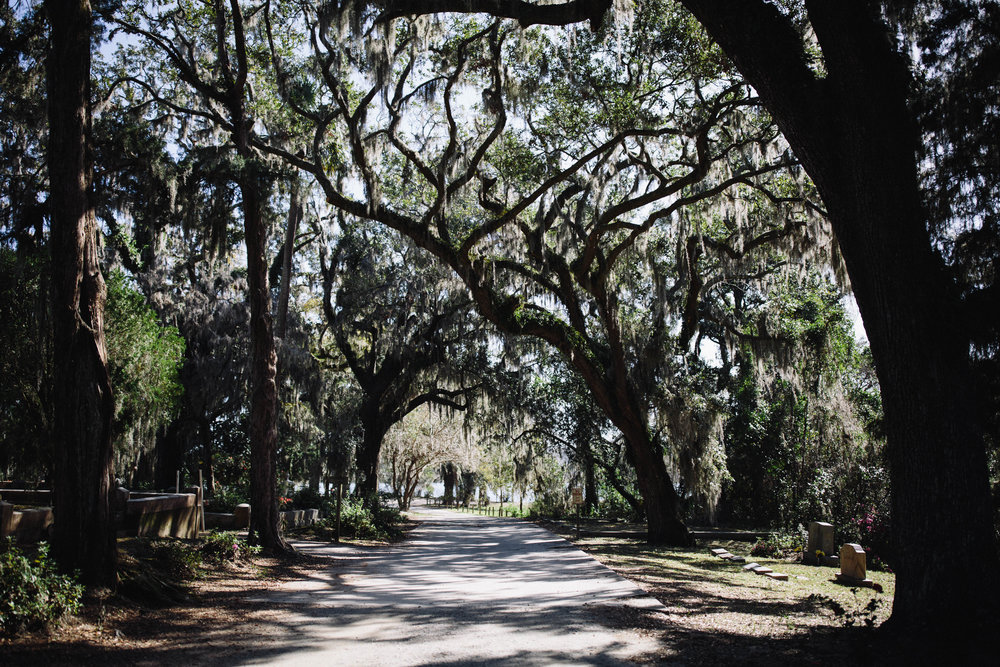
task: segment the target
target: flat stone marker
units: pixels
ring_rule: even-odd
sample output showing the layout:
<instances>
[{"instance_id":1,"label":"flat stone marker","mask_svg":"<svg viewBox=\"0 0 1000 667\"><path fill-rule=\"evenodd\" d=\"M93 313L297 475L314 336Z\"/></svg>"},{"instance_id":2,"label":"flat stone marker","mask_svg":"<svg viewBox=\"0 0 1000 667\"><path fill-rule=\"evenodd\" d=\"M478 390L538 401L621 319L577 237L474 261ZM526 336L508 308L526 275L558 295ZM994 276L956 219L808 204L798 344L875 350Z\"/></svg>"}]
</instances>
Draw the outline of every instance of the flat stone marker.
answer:
<instances>
[{"instance_id":1,"label":"flat stone marker","mask_svg":"<svg viewBox=\"0 0 1000 667\"><path fill-rule=\"evenodd\" d=\"M739 556L732 556L729 560L734 563L745 563L746 561L745 557Z\"/></svg>"},{"instance_id":2,"label":"flat stone marker","mask_svg":"<svg viewBox=\"0 0 1000 667\"><path fill-rule=\"evenodd\" d=\"M813 521L808 524L808 538L806 550L803 554L803 562L809 564L819 564L820 561L817 556L816 551L822 551L825 556L829 556L833 554L835 549L834 542L834 527L831 523Z\"/></svg>"},{"instance_id":3,"label":"flat stone marker","mask_svg":"<svg viewBox=\"0 0 1000 667\"><path fill-rule=\"evenodd\" d=\"M773 572L773 570L764 566L759 566L753 570L756 574L760 575L764 575Z\"/></svg>"},{"instance_id":4,"label":"flat stone marker","mask_svg":"<svg viewBox=\"0 0 1000 667\"><path fill-rule=\"evenodd\" d=\"M722 548L712 548L711 551L712 555L719 556L728 552L726 549Z\"/></svg>"},{"instance_id":5,"label":"flat stone marker","mask_svg":"<svg viewBox=\"0 0 1000 667\"><path fill-rule=\"evenodd\" d=\"M728 553L720 554L719 557L725 560L730 560L736 557L732 554L727 552Z\"/></svg>"},{"instance_id":6,"label":"flat stone marker","mask_svg":"<svg viewBox=\"0 0 1000 667\"><path fill-rule=\"evenodd\" d=\"M840 552L840 558L841 572L836 575L837 580L848 585L865 586L871 587L874 582L866 577L866 555L860 544L849 543L843 545Z\"/></svg>"},{"instance_id":7,"label":"flat stone marker","mask_svg":"<svg viewBox=\"0 0 1000 667\"><path fill-rule=\"evenodd\" d=\"M743 566L744 571L745 570L754 570L759 567L761 567L758 563L754 562L752 562Z\"/></svg>"},{"instance_id":8,"label":"flat stone marker","mask_svg":"<svg viewBox=\"0 0 1000 667\"><path fill-rule=\"evenodd\" d=\"M764 574L769 578L782 581L788 581L789 575L783 573L773 572Z\"/></svg>"}]
</instances>

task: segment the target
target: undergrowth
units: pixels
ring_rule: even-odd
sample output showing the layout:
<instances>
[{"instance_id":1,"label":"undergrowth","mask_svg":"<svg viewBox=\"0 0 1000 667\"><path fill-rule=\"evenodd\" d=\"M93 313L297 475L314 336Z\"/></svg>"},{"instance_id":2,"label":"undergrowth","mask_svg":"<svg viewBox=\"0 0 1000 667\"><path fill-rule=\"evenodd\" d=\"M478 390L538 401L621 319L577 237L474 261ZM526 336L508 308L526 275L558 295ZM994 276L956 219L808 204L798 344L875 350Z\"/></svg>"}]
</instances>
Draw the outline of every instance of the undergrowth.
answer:
<instances>
[{"instance_id":1,"label":"undergrowth","mask_svg":"<svg viewBox=\"0 0 1000 667\"><path fill-rule=\"evenodd\" d=\"M8 538L3 545L0 555L0 634L13 635L25 630L31 630L49 626L68 614L78 613L84 588L71 576L60 574L49 556L49 546L44 542L38 545L34 556L30 557L21 551L12 538Z\"/></svg>"}]
</instances>

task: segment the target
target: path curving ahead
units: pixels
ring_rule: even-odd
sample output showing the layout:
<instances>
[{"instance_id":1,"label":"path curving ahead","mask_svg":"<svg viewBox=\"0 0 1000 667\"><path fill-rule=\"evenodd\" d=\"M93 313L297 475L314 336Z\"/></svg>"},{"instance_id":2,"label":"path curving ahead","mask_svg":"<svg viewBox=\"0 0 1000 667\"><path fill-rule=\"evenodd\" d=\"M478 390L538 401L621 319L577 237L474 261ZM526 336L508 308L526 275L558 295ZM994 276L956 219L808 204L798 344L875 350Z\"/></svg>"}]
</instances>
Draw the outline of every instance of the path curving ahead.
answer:
<instances>
[{"instance_id":1,"label":"path curving ahead","mask_svg":"<svg viewBox=\"0 0 1000 667\"><path fill-rule=\"evenodd\" d=\"M558 536L527 522L470 515L439 508L415 508L414 515L421 523L406 542L388 549L370 550L312 543L296 543L296 548L307 553L328 554L347 561L317 578L289 583L253 601L280 608L286 639L263 646L247 664L319 665L617 665L655 651L658 642L631 629L623 629L621 620L660 612L661 604Z\"/></svg>"}]
</instances>

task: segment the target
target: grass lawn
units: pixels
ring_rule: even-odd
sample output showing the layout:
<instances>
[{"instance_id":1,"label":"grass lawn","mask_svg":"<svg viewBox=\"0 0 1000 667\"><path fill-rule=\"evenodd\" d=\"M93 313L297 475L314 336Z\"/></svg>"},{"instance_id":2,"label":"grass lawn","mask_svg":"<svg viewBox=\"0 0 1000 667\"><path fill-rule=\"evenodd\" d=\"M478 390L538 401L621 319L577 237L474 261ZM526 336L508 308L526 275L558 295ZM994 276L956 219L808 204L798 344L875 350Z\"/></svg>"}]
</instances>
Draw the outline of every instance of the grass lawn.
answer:
<instances>
[{"instance_id":1,"label":"grass lawn","mask_svg":"<svg viewBox=\"0 0 1000 667\"><path fill-rule=\"evenodd\" d=\"M869 577L882 586L882 594L868 588L853 588L834 583L837 568L817 567L775 559L749 557L749 543L726 542L687 549L656 547L634 540L585 536L575 543L616 572L633 581L664 604L665 612L625 621L663 636L665 650L650 660L669 663L678 660L685 664L717 664L724 662L747 664L794 660L807 664L833 664L832 660L845 659L862 663L879 662L872 652L870 627L879 625L890 615L894 585L894 574L869 571ZM778 581L743 570L741 566L709 554L711 546L721 546L752 561L789 575L789 581Z\"/></svg>"}]
</instances>

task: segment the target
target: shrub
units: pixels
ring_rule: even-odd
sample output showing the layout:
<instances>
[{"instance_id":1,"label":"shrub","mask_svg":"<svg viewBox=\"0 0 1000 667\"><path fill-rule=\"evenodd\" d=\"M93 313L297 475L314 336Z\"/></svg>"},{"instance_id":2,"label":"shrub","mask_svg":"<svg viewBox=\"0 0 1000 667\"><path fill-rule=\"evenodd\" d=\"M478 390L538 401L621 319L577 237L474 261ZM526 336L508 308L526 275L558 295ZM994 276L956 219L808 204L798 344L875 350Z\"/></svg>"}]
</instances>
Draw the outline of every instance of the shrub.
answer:
<instances>
[{"instance_id":1,"label":"shrub","mask_svg":"<svg viewBox=\"0 0 1000 667\"><path fill-rule=\"evenodd\" d=\"M366 508L360 500L352 498L343 500L341 514L341 537L364 539L389 540L398 538L402 533L400 526L403 520L401 512L394 507L382 505L380 501L373 504L372 509ZM321 521L327 535L333 535L336 525L335 507L328 516Z\"/></svg>"},{"instance_id":2,"label":"shrub","mask_svg":"<svg viewBox=\"0 0 1000 667\"><path fill-rule=\"evenodd\" d=\"M758 540L751 548L749 555L759 557L782 558L796 555L801 557L801 553L804 547L803 537L798 534L776 534L764 539Z\"/></svg>"},{"instance_id":3,"label":"shrub","mask_svg":"<svg viewBox=\"0 0 1000 667\"><path fill-rule=\"evenodd\" d=\"M83 586L76 583L73 577L59 574L48 557L49 549L46 543L39 544L34 558L26 557L15 544L12 538L8 538L0 558L0 632L10 635L25 629L47 626L66 615L79 612Z\"/></svg>"},{"instance_id":4,"label":"shrub","mask_svg":"<svg viewBox=\"0 0 1000 667\"><path fill-rule=\"evenodd\" d=\"M539 496L532 504L529 510L529 515L533 518L538 517L556 519L561 519L571 514L570 507L563 493L559 492L546 492Z\"/></svg>"},{"instance_id":5,"label":"shrub","mask_svg":"<svg viewBox=\"0 0 1000 667\"><path fill-rule=\"evenodd\" d=\"M293 506L297 509L319 509L324 500L319 491L306 487L303 488L295 491L292 495L292 500Z\"/></svg>"},{"instance_id":6,"label":"shrub","mask_svg":"<svg viewBox=\"0 0 1000 667\"><path fill-rule=\"evenodd\" d=\"M150 541L150 552L159 569L163 570L180 579L192 578L198 576L202 563L202 554L196 547L191 544L172 539Z\"/></svg>"},{"instance_id":7,"label":"shrub","mask_svg":"<svg viewBox=\"0 0 1000 667\"><path fill-rule=\"evenodd\" d=\"M249 503L249 494L247 489L240 487L224 487L215 492L212 497L206 498L204 507L206 512L216 512L231 513L237 505L244 503Z\"/></svg>"},{"instance_id":8,"label":"shrub","mask_svg":"<svg viewBox=\"0 0 1000 667\"><path fill-rule=\"evenodd\" d=\"M218 565L229 563L248 562L254 556L260 553L261 549L259 546L251 546L244 540L238 538L237 533L230 531L213 531L206 536L201 551L206 560Z\"/></svg>"},{"instance_id":9,"label":"shrub","mask_svg":"<svg viewBox=\"0 0 1000 667\"><path fill-rule=\"evenodd\" d=\"M861 516L855 520L856 531L860 539L860 543L866 551L866 564L870 569L891 571L890 565L893 561L893 554L890 533L890 519L888 515L882 512L878 508L872 507L863 512Z\"/></svg>"}]
</instances>

